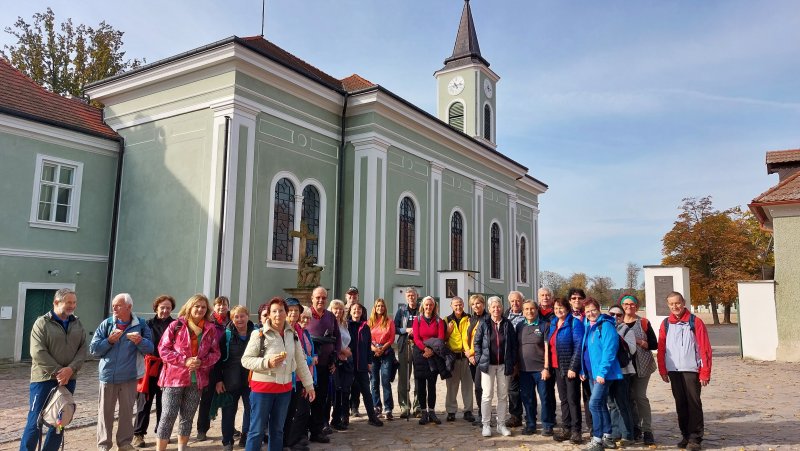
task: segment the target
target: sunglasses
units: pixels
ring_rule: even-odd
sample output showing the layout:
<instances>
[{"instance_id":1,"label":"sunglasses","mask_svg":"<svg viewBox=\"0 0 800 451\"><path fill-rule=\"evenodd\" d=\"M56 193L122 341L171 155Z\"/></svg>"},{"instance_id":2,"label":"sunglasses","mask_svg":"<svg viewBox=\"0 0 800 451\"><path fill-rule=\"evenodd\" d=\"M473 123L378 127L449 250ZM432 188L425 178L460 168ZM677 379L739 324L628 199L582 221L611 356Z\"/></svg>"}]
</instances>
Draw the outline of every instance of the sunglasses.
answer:
<instances>
[{"instance_id":1,"label":"sunglasses","mask_svg":"<svg viewBox=\"0 0 800 451\"><path fill-rule=\"evenodd\" d=\"M622 317L625 315L622 313L612 313L612 315L618 318Z\"/></svg>"}]
</instances>

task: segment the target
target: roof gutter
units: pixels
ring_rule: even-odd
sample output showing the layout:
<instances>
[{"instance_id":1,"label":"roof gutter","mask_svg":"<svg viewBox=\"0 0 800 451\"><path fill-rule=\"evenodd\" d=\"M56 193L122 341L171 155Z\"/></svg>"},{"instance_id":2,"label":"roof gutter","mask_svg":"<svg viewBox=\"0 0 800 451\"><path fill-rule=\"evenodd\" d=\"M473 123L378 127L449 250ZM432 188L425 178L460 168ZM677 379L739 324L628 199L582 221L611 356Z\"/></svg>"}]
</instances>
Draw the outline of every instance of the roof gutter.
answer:
<instances>
[{"instance_id":1,"label":"roof gutter","mask_svg":"<svg viewBox=\"0 0 800 451\"><path fill-rule=\"evenodd\" d=\"M337 222L334 250L334 256L333 293L339 293L340 288L343 284L341 278L342 249L341 248L343 241L343 230L344 216L342 212L344 208L344 194L343 192L344 186L345 154L346 138L346 118L349 93L343 92L343 104L341 116L341 126L340 148L338 166L337 195L337 213L336 224Z\"/></svg>"},{"instance_id":2,"label":"roof gutter","mask_svg":"<svg viewBox=\"0 0 800 451\"><path fill-rule=\"evenodd\" d=\"M216 269L215 286L214 290L215 298L220 296L220 286L222 271L223 243L225 235L225 227L227 210L226 199L228 190L227 181L227 175L229 163L229 154L230 126L231 120L230 116L225 116L225 123L223 153L223 159L220 210L220 218L217 247Z\"/></svg>"},{"instance_id":3,"label":"roof gutter","mask_svg":"<svg viewBox=\"0 0 800 451\"><path fill-rule=\"evenodd\" d=\"M111 310L112 288L114 267L120 205L121 191L121 185L124 155L125 149L124 138L119 137L119 149L116 176L111 226L111 231L109 245L104 306L103 317Z\"/></svg>"}]
</instances>

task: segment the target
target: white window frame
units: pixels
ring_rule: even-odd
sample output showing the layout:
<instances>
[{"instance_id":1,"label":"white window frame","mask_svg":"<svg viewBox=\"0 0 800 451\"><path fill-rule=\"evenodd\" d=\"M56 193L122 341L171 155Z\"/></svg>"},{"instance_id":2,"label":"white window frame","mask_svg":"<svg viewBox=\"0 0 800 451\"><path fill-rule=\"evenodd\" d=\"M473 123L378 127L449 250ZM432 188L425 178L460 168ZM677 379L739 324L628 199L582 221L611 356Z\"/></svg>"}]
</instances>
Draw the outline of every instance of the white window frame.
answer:
<instances>
[{"instance_id":1,"label":"white window frame","mask_svg":"<svg viewBox=\"0 0 800 451\"><path fill-rule=\"evenodd\" d=\"M448 262L452 261L452 256L453 252L452 245L452 219L455 213L459 213L462 218L462 247L461 251L462 259L462 270L468 268L467 261L467 228L468 225L466 216L460 207L454 207L450 213L448 224L448 246L450 253Z\"/></svg>"},{"instance_id":2,"label":"white window frame","mask_svg":"<svg viewBox=\"0 0 800 451\"><path fill-rule=\"evenodd\" d=\"M496 283L503 283L505 271L504 264L504 257L503 234L503 229L499 220L493 218L488 229L489 233L489 237L488 241L490 245L488 250L489 258L489 277L491 282ZM499 278L492 278L492 255L493 253L491 247L491 232L493 224L497 224L499 232L499 261L500 271Z\"/></svg>"},{"instance_id":3,"label":"white window frame","mask_svg":"<svg viewBox=\"0 0 800 451\"><path fill-rule=\"evenodd\" d=\"M517 268L521 268L521 264L523 256L521 249L521 243L524 238L526 245L526 251L524 256L526 263L526 274L527 282L522 282L522 271L518 269L517 282L519 286L529 287L531 278L530 275L530 249L530 239L523 233L517 234Z\"/></svg>"},{"instance_id":4,"label":"white window frame","mask_svg":"<svg viewBox=\"0 0 800 451\"><path fill-rule=\"evenodd\" d=\"M50 156L42 154L37 154L36 163L33 181L33 188L31 210L29 225L33 227L76 232L78 228L82 180L83 163ZM68 221L64 223L53 221L47 221L38 219L38 215L41 187L41 178L43 166L46 163L55 164L61 166L67 166L72 168L74 172L70 202L70 208ZM57 208L54 203L53 208Z\"/></svg>"},{"instance_id":5,"label":"white window frame","mask_svg":"<svg viewBox=\"0 0 800 451\"><path fill-rule=\"evenodd\" d=\"M296 212L295 217L300 219L297 222L298 229L302 219L303 193L306 187L312 186L318 190L320 203L319 221L318 242L318 253L316 265L325 268L325 244L321 237L326 237L327 199L326 193L321 182L315 179L310 178L304 180L300 186L299 195L297 195L295 204ZM298 243L298 253L299 251L299 241Z\"/></svg>"},{"instance_id":6,"label":"white window frame","mask_svg":"<svg viewBox=\"0 0 800 451\"><path fill-rule=\"evenodd\" d=\"M405 191L399 195L395 209L396 215L396 234L395 247L396 251L395 260L395 273L399 275L409 275L416 276L420 275L420 269L421 229L422 222L421 211L421 205L415 195L409 191ZM415 212L415 225L414 236L415 242L414 269L410 269L400 268L399 264L400 248L400 211L402 202L405 197L409 197L414 204Z\"/></svg>"}]
</instances>

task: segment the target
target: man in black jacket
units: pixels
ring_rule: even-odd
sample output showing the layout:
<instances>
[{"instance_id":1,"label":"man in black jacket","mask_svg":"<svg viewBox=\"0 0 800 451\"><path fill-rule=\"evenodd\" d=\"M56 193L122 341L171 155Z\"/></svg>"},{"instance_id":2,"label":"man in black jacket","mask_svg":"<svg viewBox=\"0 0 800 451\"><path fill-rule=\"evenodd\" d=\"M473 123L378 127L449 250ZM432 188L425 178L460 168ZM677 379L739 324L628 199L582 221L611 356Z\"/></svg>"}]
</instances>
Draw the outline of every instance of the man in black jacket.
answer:
<instances>
[{"instance_id":1,"label":"man in black jacket","mask_svg":"<svg viewBox=\"0 0 800 451\"><path fill-rule=\"evenodd\" d=\"M409 287L405 293L407 304L400 304L394 318L396 333L398 335L397 342L398 360L400 364L398 372L398 397L401 413L400 418L409 418L410 412L413 406L415 416L420 414L419 407L419 401L415 399L412 406L410 399L410 376L412 368L411 356L412 334L412 319L419 314L418 303L418 294L415 288Z\"/></svg>"}]
</instances>

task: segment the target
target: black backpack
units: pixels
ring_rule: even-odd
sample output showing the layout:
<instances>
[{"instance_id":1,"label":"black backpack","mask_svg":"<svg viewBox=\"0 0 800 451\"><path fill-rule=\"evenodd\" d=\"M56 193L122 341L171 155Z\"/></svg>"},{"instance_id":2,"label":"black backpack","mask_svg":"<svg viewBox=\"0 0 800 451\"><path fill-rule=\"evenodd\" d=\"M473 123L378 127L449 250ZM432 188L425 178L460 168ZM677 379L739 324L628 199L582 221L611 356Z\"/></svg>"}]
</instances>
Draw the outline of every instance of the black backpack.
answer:
<instances>
[{"instance_id":1,"label":"black backpack","mask_svg":"<svg viewBox=\"0 0 800 451\"><path fill-rule=\"evenodd\" d=\"M622 370L629 365L632 361L632 356L629 350L627 343L624 339L624 335L619 335L615 329L614 331L618 338L618 349L616 355L618 361ZM602 329L603 323L601 322L598 327L601 337L602 335ZM630 328L623 333L626 334L630 331Z\"/></svg>"}]
</instances>

